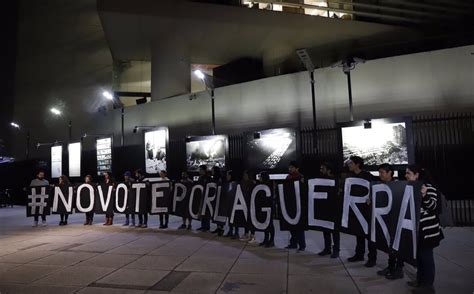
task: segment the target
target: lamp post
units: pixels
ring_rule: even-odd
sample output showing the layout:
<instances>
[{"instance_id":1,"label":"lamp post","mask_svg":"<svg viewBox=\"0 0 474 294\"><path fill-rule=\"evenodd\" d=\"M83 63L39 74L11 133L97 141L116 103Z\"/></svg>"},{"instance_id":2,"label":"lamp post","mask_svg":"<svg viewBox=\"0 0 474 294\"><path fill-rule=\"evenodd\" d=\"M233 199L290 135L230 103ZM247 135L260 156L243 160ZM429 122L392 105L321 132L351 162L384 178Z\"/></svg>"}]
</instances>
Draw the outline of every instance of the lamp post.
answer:
<instances>
[{"instance_id":1,"label":"lamp post","mask_svg":"<svg viewBox=\"0 0 474 294\"><path fill-rule=\"evenodd\" d=\"M344 60L342 60L332 65L332 67L342 67L343 71L347 78L348 92L349 103L350 121L354 121L353 110L352 90L351 79L351 71L356 68L354 67L358 64L361 63L365 63L365 60L360 58L355 57L351 57Z\"/></svg>"},{"instance_id":2,"label":"lamp post","mask_svg":"<svg viewBox=\"0 0 474 294\"><path fill-rule=\"evenodd\" d=\"M25 153L27 161L29 159L30 149L30 131L28 130L26 130L26 151ZM22 130L19 124L15 123L16 122L11 122L10 125L14 128L19 130L20 131Z\"/></svg>"},{"instance_id":3,"label":"lamp post","mask_svg":"<svg viewBox=\"0 0 474 294\"><path fill-rule=\"evenodd\" d=\"M317 129L316 111L315 90L315 82L314 75L315 67L313 63L311 58L306 49L302 48L304 49L297 49L296 52L309 74L310 78L311 93L312 101L312 105L313 127L313 142L314 150L317 154L318 153L317 142L317 135L316 137Z\"/></svg>"},{"instance_id":4,"label":"lamp post","mask_svg":"<svg viewBox=\"0 0 474 294\"><path fill-rule=\"evenodd\" d=\"M204 73L200 70L195 70L194 73L197 77L203 81L207 90L211 97L211 102L212 122L212 134L214 135L216 134L215 117L215 101L214 90L215 88L211 76Z\"/></svg>"},{"instance_id":5,"label":"lamp post","mask_svg":"<svg viewBox=\"0 0 474 294\"><path fill-rule=\"evenodd\" d=\"M125 142L124 141L124 115L125 117L124 109L124 105L117 96L116 93L112 94L110 92L106 91L105 90L102 94L106 99L112 101L114 109L116 108L120 108L121 110L121 146L123 147Z\"/></svg>"},{"instance_id":6,"label":"lamp post","mask_svg":"<svg viewBox=\"0 0 474 294\"><path fill-rule=\"evenodd\" d=\"M72 120L69 120L68 123L68 140L71 141L72 139ZM62 111L55 107L52 107L50 110L51 113L56 116L62 116Z\"/></svg>"}]
</instances>

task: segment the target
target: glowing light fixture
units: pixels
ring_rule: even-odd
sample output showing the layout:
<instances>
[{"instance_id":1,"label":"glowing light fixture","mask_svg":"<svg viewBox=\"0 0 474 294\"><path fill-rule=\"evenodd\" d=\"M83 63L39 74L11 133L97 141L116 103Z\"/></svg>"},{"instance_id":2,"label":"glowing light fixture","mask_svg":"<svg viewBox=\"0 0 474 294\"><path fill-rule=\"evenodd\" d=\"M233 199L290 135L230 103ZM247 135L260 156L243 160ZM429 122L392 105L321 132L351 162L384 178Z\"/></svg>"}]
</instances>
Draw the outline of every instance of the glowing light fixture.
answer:
<instances>
[{"instance_id":1,"label":"glowing light fixture","mask_svg":"<svg viewBox=\"0 0 474 294\"><path fill-rule=\"evenodd\" d=\"M56 115L60 115L61 113L61 111L56 108L54 108L54 107L50 109L51 112Z\"/></svg>"},{"instance_id":2,"label":"glowing light fixture","mask_svg":"<svg viewBox=\"0 0 474 294\"><path fill-rule=\"evenodd\" d=\"M106 91L105 90L102 94L105 98L109 100L113 100L113 96L110 92Z\"/></svg>"},{"instance_id":3,"label":"glowing light fixture","mask_svg":"<svg viewBox=\"0 0 474 294\"><path fill-rule=\"evenodd\" d=\"M19 124L15 123L16 122L11 122L10 125L15 128L19 129L20 128Z\"/></svg>"},{"instance_id":4,"label":"glowing light fixture","mask_svg":"<svg viewBox=\"0 0 474 294\"><path fill-rule=\"evenodd\" d=\"M194 73L199 79L204 80L205 78L205 77L204 73L200 70L195 70Z\"/></svg>"}]
</instances>

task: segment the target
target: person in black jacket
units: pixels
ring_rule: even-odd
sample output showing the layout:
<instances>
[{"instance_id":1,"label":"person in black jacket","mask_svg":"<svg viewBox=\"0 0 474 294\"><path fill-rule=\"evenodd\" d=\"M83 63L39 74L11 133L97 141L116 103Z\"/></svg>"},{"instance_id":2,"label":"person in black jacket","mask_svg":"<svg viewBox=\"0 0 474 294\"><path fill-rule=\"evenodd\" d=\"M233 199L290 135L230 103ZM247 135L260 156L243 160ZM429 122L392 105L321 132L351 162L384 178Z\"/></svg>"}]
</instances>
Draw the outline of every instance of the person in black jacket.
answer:
<instances>
[{"instance_id":1,"label":"person in black jacket","mask_svg":"<svg viewBox=\"0 0 474 294\"><path fill-rule=\"evenodd\" d=\"M404 263L399 257L396 251L392 250L389 253L388 266L384 269L377 272L377 274L385 277L390 280L401 279L404 275L403 271ZM387 183L395 181L394 176L394 171L391 165L386 163L380 165L378 170L380 179L383 183Z\"/></svg>"},{"instance_id":2,"label":"person in black jacket","mask_svg":"<svg viewBox=\"0 0 474 294\"><path fill-rule=\"evenodd\" d=\"M348 162L348 167L350 172L348 177L361 178L370 181L373 179L373 176L368 172L364 170L364 161L361 157L357 156L351 156ZM365 250L366 236L356 236L356 244L355 255L347 259L350 262L364 261ZM368 240L368 260L365 264L366 267L372 267L376 265L377 251L375 242ZM365 191L354 191L355 195L359 194L363 195ZM366 205L370 205L370 201L368 201ZM359 190L357 186L355 189Z\"/></svg>"},{"instance_id":3,"label":"person in black jacket","mask_svg":"<svg viewBox=\"0 0 474 294\"><path fill-rule=\"evenodd\" d=\"M93 221L94 214L94 210L85 213L86 217L86 221L85 221L84 225L92 225ZM94 185L94 186L96 185L92 183L92 176L90 175L86 175L84 178L84 183L87 184Z\"/></svg>"},{"instance_id":4,"label":"person in black jacket","mask_svg":"<svg viewBox=\"0 0 474 294\"><path fill-rule=\"evenodd\" d=\"M138 217L138 224L135 226L138 228L147 228L148 216L148 212L144 213L137 213ZM148 181L145 180L145 177L141 169L137 169L135 172L135 181L138 183L143 182L147 184L148 186Z\"/></svg>"},{"instance_id":5,"label":"person in black jacket","mask_svg":"<svg viewBox=\"0 0 474 294\"><path fill-rule=\"evenodd\" d=\"M274 205L275 205L274 193L272 193L272 206L270 223L268 227L264 232L264 239L260 244L259 242L259 246L262 246L266 248L270 248L275 246L274 244L275 230L273 222L274 212L275 214L275 209ZM268 186L273 190L274 189L273 184L270 179L269 173L264 171L260 173L259 185L260 184L264 184Z\"/></svg>"},{"instance_id":6,"label":"person in black jacket","mask_svg":"<svg viewBox=\"0 0 474 294\"><path fill-rule=\"evenodd\" d=\"M104 172L104 180L103 184L106 185L110 185L115 186L115 181L110 172ZM109 212L106 212L105 217L106 215L106 220L104 224L102 225L108 226L113 225L113 219L114 215L113 211ZM115 188L114 189L115 191Z\"/></svg>"},{"instance_id":7,"label":"person in black jacket","mask_svg":"<svg viewBox=\"0 0 474 294\"><path fill-rule=\"evenodd\" d=\"M340 249L340 235L339 230L335 225L334 230L326 229L323 231L324 243L324 249L317 254L320 256L331 255L331 258L338 258ZM334 170L332 164L328 162L321 163L320 170L321 175L325 178L331 179L335 179ZM332 249L331 246L332 242L333 244ZM330 239L332 235L332 240Z\"/></svg>"},{"instance_id":8,"label":"person in black jacket","mask_svg":"<svg viewBox=\"0 0 474 294\"><path fill-rule=\"evenodd\" d=\"M435 247L439 246L440 242L444 237L439 222L439 200L438 193L428 172L416 165L408 165L405 176L408 181L422 181L423 185L421 190L422 198L420 210L420 216L417 249L417 279L414 281L409 281L407 285L418 288L420 293L434 293L435 265L433 251Z\"/></svg>"},{"instance_id":9,"label":"person in black jacket","mask_svg":"<svg viewBox=\"0 0 474 294\"><path fill-rule=\"evenodd\" d=\"M61 187L66 187L70 185L70 182L66 175L62 175L59 177L59 181L58 186ZM68 223L68 219L69 213L61 213L60 216L60 220L59 225L62 226L67 225Z\"/></svg>"},{"instance_id":10,"label":"person in black jacket","mask_svg":"<svg viewBox=\"0 0 474 294\"><path fill-rule=\"evenodd\" d=\"M134 209L127 206L125 216L126 220L123 226L128 226L135 227L135 214L132 209ZM126 171L124 174L124 185L125 183L129 189L131 186L135 181L131 176L131 172L130 171ZM131 211L130 213L128 212Z\"/></svg>"},{"instance_id":11,"label":"person in black jacket","mask_svg":"<svg viewBox=\"0 0 474 294\"><path fill-rule=\"evenodd\" d=\"M203 185L204 189L206 187L207 183L209 183L211 179L208 175L208 169L206 165L200 165L199 168L199 175L198 184ZM196 230L199 231L206 232L210 230L210 217L205 216L201 216L201 227Z\"/></svg>"}]
</instances>

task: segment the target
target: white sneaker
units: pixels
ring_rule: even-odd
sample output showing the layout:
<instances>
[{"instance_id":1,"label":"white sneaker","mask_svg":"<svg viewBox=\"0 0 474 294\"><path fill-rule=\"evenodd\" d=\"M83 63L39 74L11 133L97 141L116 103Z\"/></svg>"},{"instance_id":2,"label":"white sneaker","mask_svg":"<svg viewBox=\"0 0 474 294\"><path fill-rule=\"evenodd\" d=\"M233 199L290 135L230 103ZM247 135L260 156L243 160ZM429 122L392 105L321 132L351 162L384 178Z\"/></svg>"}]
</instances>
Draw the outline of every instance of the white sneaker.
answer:
<instances>
[{"instance_id":1,"label":"white sneaker","mask_svg":"<svg viewBox=\"0 0 474 294\"><path fill-rule=\"evenodd\" d=\"M253 236L249 239L248 243L251 244L256 244L257 242L255 237Z\"/></svg>"},{"instance_id":2,"label":"white sneaker","mask_svg":"<svg viewBox=\"0 0 474 294\"><path fill-rule=\"evenodd\" d=\"M238 240L243 241L248 241L249 240L249 236L245 234L246 235L244 235Z\"/></svg>"},{"instance_id":3,"label":"white sneaker","mask_svg":"<svg viewBox=\"0 0 474 294\"><path fill-rule=\"evenodd\" d=\"M34 221L34 225L33 223L32 227L38 227L38 221Z\"/></svg>"},{"instance_id":4,"label":"white sneaker","mask_svg":"<svg viewBox=\"0 0 474 294\"><path fill-rule=\"evenodd\" d=\"M42 221L42 226L44 227L48 226L47 225L46 221Z\"/></svg>"}]
</instances>

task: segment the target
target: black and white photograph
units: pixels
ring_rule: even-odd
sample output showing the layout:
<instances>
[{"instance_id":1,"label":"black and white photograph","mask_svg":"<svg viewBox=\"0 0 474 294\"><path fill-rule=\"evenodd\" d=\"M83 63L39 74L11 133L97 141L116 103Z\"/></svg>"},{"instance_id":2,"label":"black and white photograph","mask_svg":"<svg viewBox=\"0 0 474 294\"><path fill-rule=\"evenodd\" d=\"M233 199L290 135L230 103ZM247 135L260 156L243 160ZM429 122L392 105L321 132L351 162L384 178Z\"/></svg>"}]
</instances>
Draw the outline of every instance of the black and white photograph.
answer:
<instances>
[{"instance_id":1,"label":"black and white photograph","mask_svg":"<svg viewBox=\"0 0 474 294\"><path fill-rule=\"evenodd\" d=\"M227 140L226 136L207 136L209 137L195 138L191 139L190 141L186 143L186 151L187 165L188 171L198 171L200 165L206 165L209 169L215 166L221 168L225 167L226 139Z\"/></svg>"},{"instance_id":2,"label":"black and white photograph","mask_svg":"<svg viewBox=\"0 0 474 294\"><path fill-rule=\"evenodd\" d=\"M288 165L291 161L296 159L296 136L294 130L285 128L260 131L249 135L246 143L247 159L247 167L252 169L263 170L286 169Z\"/></svg>"},{"instance_id":3,"label":"black and white photograph","mask_svg":"<svg viewBox=\"0 0 474 294\"><path fill-rule=\"evenodd\" d=\"M81 175L81 143L77 142L78 143L71 143L68 145L69 171L69 177L80 177Z\"/></svg>"},{"instance_id":4,"label":"black and white photograph","mask_svg":"<svg viewBox=\"0 0 474 294\"><path fill-rule=\"evenodd\" d=\"M96 140L96 147L97 169L97 175L101 176L104 172L111 172L112 158L112 138L108 137L109 138L101 138Z\"/></svg>"},{"instance_id":5,"label":"black and white photograph","mask_svg":"<svg viewBox=\"0 0 474 294\"><path fill-rule=\"evenodd\" d=\"M362 157L366 165L373 166L386 163L398 165L408 164L408 151L406 125L404 122L395 123L373 122L370 129L363 126L342 127L342 136L344 163L352 156L355 155Z\"/></svg>"},{"instance_id":6,"label":"black and white photograph","mask_svg":"<svg viewBox=\"0 0 474 294\"><path fill-rule=\"evenodd\" d=\"M163 170L167 170L166 153L166 146L168 137L168 133L166 129L162 129L158 130L150 131L144 133L145 153L145 168L147 174L156 174Z\"/></svg>"},{"instance_id":7,"label":"black and white photograph","mask_svg":"<svg viewBox=\"0 0 474 294\"><path fill-rule=\"evenodd\" d=\"M59 178L62 174L62 146L52 146L51 149L51 177L54 178Z\"/></svg>"}]
</instances>

